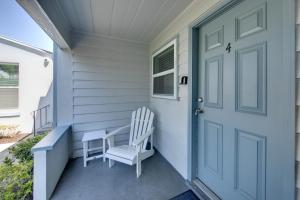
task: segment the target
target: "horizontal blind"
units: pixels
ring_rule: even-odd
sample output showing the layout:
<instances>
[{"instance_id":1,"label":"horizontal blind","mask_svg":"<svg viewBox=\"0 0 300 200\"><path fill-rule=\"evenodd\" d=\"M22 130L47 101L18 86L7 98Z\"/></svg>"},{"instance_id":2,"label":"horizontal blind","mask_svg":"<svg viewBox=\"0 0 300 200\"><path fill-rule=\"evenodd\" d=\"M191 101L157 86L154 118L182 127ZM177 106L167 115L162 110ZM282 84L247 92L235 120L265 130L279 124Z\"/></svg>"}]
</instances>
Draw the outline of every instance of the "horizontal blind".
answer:
<instances>
[{"instance_id":1,"label":"horizontal blind","mask_svg":"<svg viewBox=\"0 0 300 200\"><path fill-rule=\"evenodd\" d=\"M18 102L19 97L18 92L18 88L0 88L0 109L13 109L18 108Z\"/></svg>"},{"instance_id":2,"label":"horizontal blind","mask_svg":"<svg viewBox=\"0 0 300 200\"><path fill-rule=\"evenodd\" d=\"M154 78L153 86L153 90L154 94L161 95L173 95L174 91L174 73L173 73L162 76Z\"/></svg>"},{"instance_id":3,"label":"horizontal blind","mask_svg":"<svg viewBox=\"0 0 300 200\"><path fill-rule=\"evenodd\" d=\"M153 74L156 74L167 70L175 68L174 67L174 45L172 45L161 53L154 57L154 61Z\"/></svg>"}]
</instances>

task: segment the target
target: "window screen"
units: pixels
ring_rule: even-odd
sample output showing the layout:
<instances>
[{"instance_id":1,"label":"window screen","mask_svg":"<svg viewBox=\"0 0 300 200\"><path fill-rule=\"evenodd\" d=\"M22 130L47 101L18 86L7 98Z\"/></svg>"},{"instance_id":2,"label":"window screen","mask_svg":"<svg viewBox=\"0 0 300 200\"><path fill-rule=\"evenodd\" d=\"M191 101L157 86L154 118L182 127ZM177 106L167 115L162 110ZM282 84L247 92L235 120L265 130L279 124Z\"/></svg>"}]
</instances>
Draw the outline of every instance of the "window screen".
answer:
<instances>
[{"instance_id":1,"label":"window screen","mask_svg":"<svg viewBox=\"0 0 300 200\"><path fill-rule=\"evenodd\" d=\"M18 104L19 98L18 99L19 87L19 66L16 64L0 64L0 109L14 109L18 108Z\"/></svg>"}]
</instances>

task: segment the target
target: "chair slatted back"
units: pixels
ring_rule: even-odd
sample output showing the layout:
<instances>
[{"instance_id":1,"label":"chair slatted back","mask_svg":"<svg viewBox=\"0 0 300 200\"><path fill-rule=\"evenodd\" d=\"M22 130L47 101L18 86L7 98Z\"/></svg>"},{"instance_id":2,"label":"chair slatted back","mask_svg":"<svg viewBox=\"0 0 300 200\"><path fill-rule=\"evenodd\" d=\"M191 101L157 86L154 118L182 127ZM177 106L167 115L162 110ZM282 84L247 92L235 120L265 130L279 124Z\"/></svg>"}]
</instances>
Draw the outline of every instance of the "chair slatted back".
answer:
<instances>
[{"instance_id":1,"label":"chair slatted back","mask_svg":"<svg viewBox=\"0 0 300 200\"><path fill-rule=\"evenodd\" d=\"M138 110L132 112L131 125L130 133L129 144L130 145L141 136L142 136L148 131L152 128L153 124L154 113L149 110L148 108L144 107L140 108L136 109ZM141 148L145 151L148 140L148 137L142 144Z\"/></svg>"}]
</instances>

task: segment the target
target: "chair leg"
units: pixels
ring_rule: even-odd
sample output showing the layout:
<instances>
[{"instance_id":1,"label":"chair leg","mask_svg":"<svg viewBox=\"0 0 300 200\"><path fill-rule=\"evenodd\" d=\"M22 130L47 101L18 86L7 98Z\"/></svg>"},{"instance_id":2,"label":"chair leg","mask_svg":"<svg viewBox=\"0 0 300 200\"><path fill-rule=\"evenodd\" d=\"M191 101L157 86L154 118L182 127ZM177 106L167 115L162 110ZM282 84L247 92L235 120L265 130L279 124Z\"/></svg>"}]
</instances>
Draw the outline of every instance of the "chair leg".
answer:
<instances>
[{"instance_id":1,"label":"chair leg","mask_svg":"<svg viewBox=\"0 0 300 200\"><path fill-rule=\"evenodd\" d=\"M141 164L141 160L138 160L136 164L136 169L137 177L138 179L141 174L142 170Z\"/></svg>"},{"instance_id":2,"label":"chair leg","mask_svg":"<svg viewBox=\"0 0 300 200\"><path fill-rule=\"evenodd\" d=\"M109 168L113 167L115 163L115 161L111 159L109 159Z\"/></svg>"}]
</instances>

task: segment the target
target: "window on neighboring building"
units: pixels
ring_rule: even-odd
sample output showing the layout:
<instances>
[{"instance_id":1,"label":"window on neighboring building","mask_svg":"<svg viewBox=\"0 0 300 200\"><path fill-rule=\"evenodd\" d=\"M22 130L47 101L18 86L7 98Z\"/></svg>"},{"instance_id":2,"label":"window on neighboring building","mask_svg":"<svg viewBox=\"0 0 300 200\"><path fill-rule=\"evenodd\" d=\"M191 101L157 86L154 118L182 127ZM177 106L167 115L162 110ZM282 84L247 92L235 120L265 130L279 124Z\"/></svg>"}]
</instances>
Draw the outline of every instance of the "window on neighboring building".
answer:
<instances>
[{"instance_id":1,"label":"window on neighboring building","mask_svg":"<svg viewBox=\"0 0 300 200\"><path fill-rule=\"evenodd\" d=\"M0 63L0 109L5 110L13 109L17 109L18 108L19 100L19 68L18 64L2 63Z\"/></svg>"},{"instance_id":2,"label":"window on neighboring building","mask_svg":"<svg viewBox=\"0 0 300 200\"><path fill-rule=\"evenodd\" d=\"M177 39L174 39L155 53L153 54L152 59L152 96L155 97L174 99L178 98L177 97L177 43Z\"/></svg>"}]
</instances>

